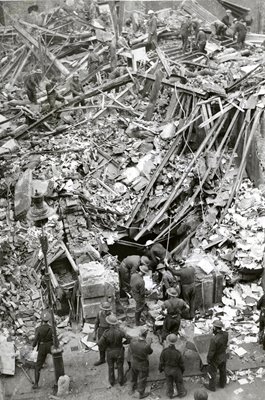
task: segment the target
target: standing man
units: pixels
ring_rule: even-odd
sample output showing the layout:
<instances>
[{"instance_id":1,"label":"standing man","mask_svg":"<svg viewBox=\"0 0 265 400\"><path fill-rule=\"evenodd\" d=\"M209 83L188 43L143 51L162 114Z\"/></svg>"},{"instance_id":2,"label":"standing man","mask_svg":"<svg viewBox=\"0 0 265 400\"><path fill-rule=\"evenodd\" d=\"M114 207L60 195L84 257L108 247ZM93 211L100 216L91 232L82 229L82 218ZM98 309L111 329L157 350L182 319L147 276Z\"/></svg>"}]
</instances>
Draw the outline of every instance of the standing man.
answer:
<instances>
[{"instance_id":1,"label":"standing man","mask_svg":"<svg viewBox=\"0 0 265 400\"><path fill-rule=\"evenodd\" d=\"M179 292L174 288L168 288L167 292L170 298L164 302L161 307L162 308L162 312L164 315L165 310L167 311L163 325L162 330L162 343L169 334L173 333L176 335L178 335L181 319L182 316L189 311L189 307L183 300L178 298Z\"/></svg>"},{"instance_id":2,"label":"standing man","mask_svg":"<svg viewBox=\"0 0 265 400\"><path fill-rule=\"evenodd\" d=\"M151 347L152 339L147 340L147 336L148 330L145 328L141 328L139 333L139 337L132 340L129 346L129 352L131 360L132 372L132 389L130 395L134 394L134 393L138 386L139 398L142 399L146 397L151 393L145 392L147 380L149 373L149 355L153 353L153 349Z\"/></svg>"},{"instance_id":3,"label":"standing man","mask_svg":"<svg viewBox=\"0 0 265 400\"><path fill-rule=\"evenodd\" d=\"M118 374L118 381L121 387L125 384L124 375L124 371L123 367L124 361L124 354L123 339L130 340L130 338L123 330L118 327L118 319L112 314L106 317L106 321L110 326L110 328L104 332L98 342L99 347L102 351L106 351L107 355L107 359L109 374L109 382L112 387L115 383L115 363L116 363Z\"/></svg>"},{"instance_id":4,"label":"standing man","mask_svg":"<svg viewBox=\"0 0 265 400\"><path fill-rule=\"evenodd\" d=\"M181 294L183 299L189 306L189 314L188 318L193 319L195 315L195 271L194 267L186 265L185 264L181 259L180 263L181 269L176 270L170 267L167 268L172 272L172 274L179 277L180 281L181 290Z\"/></svg>"},{"instance_id":5,"label":"standing man","mask_svg":"<svg viewBox=\"0 0 265 400\"><path fill-rule=\"evenodd\" d=\"M226 353L228 342L228 332L222 330L224 324L219 320L214 320L213 323L213 333L214 335L210 342L207 358L208 367L209 383L204 385L207 389L214 392L216 389L216 379L217 371L219 368L220 377L219 384L221 388L224 388L226 384L226 363L227 357Z\"/></svg>"},{"instance_id":6,"label":"standing man","mask_svg":"<svg viewBox=\"0 0 265 400\"><path fill-rule=\"evenodd\" d=\"M73 98L78 97L83 95L84 91L82 83L79 81L79 77L78 73L74 73L72 79L72 80L70 83L70 89L72 93ZM76 103L78 105L80 102L81 106L85 106L85 99L81 100Z\"/></svg>"},{"instance_id":7,"label":"standing man","mask_svg":"<svg viewBox=\"0 0 265 400\"><path fill-rule=\"evenodd\" d=\"M184 53L186 52L189 40L190 34L191 36L192 25L191 20L191 16L187 15L185 19L181 24L180 31L182 43L182 49Z\"/></svg>"},{"instance_id":8,"label":"standing man","mask_svg":"<svg viewBox=\"0 0 265 400\"><path fill-rule=\"evenodd\" d=\"M64 103L65 101L64 97L60 95L59 94L56 89L56 81L53 77L53 79L49 81L46 85L47 98L51 111L54 107L56 102L56 100L61 102Z\"/></svg>"},{"instance_id":9,"label":"standing man","mask_svg":"<svg viewBox=\"0 0 265 400\"><path fill-rule=\"evenodd\" d=\"M249 32L253 23L253 18L250 12L250 10L249 8L246 14L243 19L244 19L245 22L247 27L247 29Z\"/></svg>"},{"instance_id":10,"label":"standing man","mask_svg":"<svg viewBox=\"0 0 265 400\"><path fill-rule=\"evenodd\" d=\"M199 30L196 40L196 45L200 53L206 53L205 47L206 47L207 40L207 36L205 32L203 27L200 27Z\"/></svg>"},{"instance_id":11,"label":"standing man","mask_svg":"<svg viewBox=\"0 0 265 400\"><path fill-rule=\"evenodd\" d=\"M141 314L145 306L145 283L143 277L145 275L149 274L149 270L147 266L143 265L142 264L139 268L139 272L132 274L130 282L132 296L136 302L135 317L136 326L140 326L141 325L140 320Z\"/></svg>"},{"instance_id":12,"label":"standing man","mask_svg":"<svg viewBox=\"0 0 265 400\"><path fill-rule=\"evenodd\" d=\"M42 71L39 69L37 69L37 70L30 73L31 74L26 75L24 79L24 83L26 90L26 91L28 98L32 103L37 104L37 86L38 88L41 80Z\"/></svg>"},{"instance_id":13,"label":"standing man","mask_svg":"<svg viewBox=\"0 0 265 400\"><path fill-rule=\"evenodd\" d=\"M263 294L263 295L259 300L257 304L257 309L260 310L259 325L259 344L262 344L263 346L263 350L265 350L265 338L264 334L265 324L265 294Z\"/></svg>"},{"instance_id":14,"label":"standing man","mask_svg":"<svg viewBox=\"0 0 265 400\"><path fill-rule=\"evenodd\" d=\"M226 15L223 17L221 21L229 28L232 24L232 19L233 19L231 10L229 9L226 10Z\"/></svg>"},{"instance_id":15,"label":"standing man","mask_svg":"<svg viewBox=\"0 0 265 400\"><path fill-rule=\"evenodd\" d=\"M96 69L98 69L100 62L99 56L94 52L94 48L93 45L89 45L88 49L89 51L87 61L87 66L88 72L89 74L93 73Z\"/></svg>"},{"instance_id":16,"label":"standing man","mask_svg":"<svg viewBox=\"0 0 265 400\"><path fill-rule=\"evenodd\" d=\"M100 310L97 315L95 323L94 334L94 340L95 340L99 341L105 331L109 329L109 325L106 320L106 319L111 313L111 305L107 302L105 302L100 305ZM105 359L105 351L103 347L103 349L99 348L99 353L100 357L99 361L95 362L93 366L97 366L102 364L106 362Z\"/></svg>"},{"instance_id":17,"label":"standing man","mask_svg":"<svg viewBox=\"0 0 265 400\"><path fill-rule=\"evenodd\" d=\"M166 380L166 388L167 396L171 399L173 398L174 390L174 382L177 389L177 397L179 398L186 397L187 391L184 386L183 380L184 366L184 361L182 356L180 352L176 349L175 345L177 341L177 337L174 333L167 336L167 341L169 345L167 348L163 349L160 356L159 369L160 373L164 371Z\"/></svg>"},{"instance_id":18,"label":"standing man","mask_svg":"<svg viewBox=\"0 0 265 400\"><path fill-rule=\"evenodd\" d=\"M148 240L145 245L146 249L145 254L151 261L150 265L148 266L151 268L153 273L156 271L156 268L159 263L169 262L171 259L170 253L165 249L163 245L159 243L155 243L151 240Z\"/></svg>"},{"instance_id":19,"label":"standing man","mask_svg":"<svg viewBox=\"0 0 265 400\"><path fill-rule=\"evenodd\" d=\"M149 18L148 23L148 40L147 38L148 46L148 50L154 49L156 48L158 44L157 31L157 19L153 10L149 10L148 13Z\"/></svg>"},{"instance_id":20,"label":"standing man","mask_svg":"<svg viewBox=\"0 0 265 400\"><path fill-rule=\"evenodd\" d=\"M241 21L236 22L234 27L234 31L233 38L235 39L236 35L237 37L237 41L238 47L240 50L244 48L245 44L245 41L247 32L247 28L246 24L243 20L239 20Z\"/></svg>"},{"instance_id":21,"label":"standing man","mask_svg":"<svg viewBox=\"0 0 265 400\"><path fill-rule=\"evenodd\" d=\"M132 274L137 273L140 265L144 265L148 266L149 263L150 265L150 261L147 257L143 256L142 257L138 255L130 255L132 256L127 256L121 263L119 268L120 286L121 291L125 292L126 293L130 293L131 289L130 285L130 281Z\"/></svg>"},{"instance_id":22,"label":"standing man","mask_svg":"<svg viewBox=\"0 0 265 400\"><path fill-rule=\"evenodd\" d=\"M50 314L46 311L42 311L41 318L42 322L40 326L36 328L34 341L32 347L34 348L37 346L38 353L35 368L35 382L32 388L37 390L40 376L40 371L45 361L48 354L51 354L51 349L53 344L53 340L52 327L47 323L50 319Z\"/></svg>"}]
</instances>

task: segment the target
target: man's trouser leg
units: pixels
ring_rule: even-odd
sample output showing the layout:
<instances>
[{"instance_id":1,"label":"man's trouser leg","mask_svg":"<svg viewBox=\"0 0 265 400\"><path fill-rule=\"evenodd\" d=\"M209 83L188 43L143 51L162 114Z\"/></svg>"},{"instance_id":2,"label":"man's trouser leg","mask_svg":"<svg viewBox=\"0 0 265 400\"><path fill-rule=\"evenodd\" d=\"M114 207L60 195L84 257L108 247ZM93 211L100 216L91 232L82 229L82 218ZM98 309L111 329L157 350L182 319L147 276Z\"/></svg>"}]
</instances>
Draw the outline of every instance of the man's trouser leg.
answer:
<instances>
[{"instance_id":1,"label":"man's trouser leg","mask_svg":"<svg viewBox=\"0 0 265 400\"><path fill-rule=\"evenodd\" d=\"M183 300L188 304L190 308L189 312L189 316L190 318L194 318L195 312L195 288L194 284L190 284L188 285L182 285L181 290Z\"/></svg>"},{"instance_id":2,"label":"man's trouser leg","mask_svg":"<svg viewBox=\"0 0 265 400\"><path fill-rule=\"evenodd\" d=\"M219 383L221 388L224 388L226 385L226 362L222 362L224 363L219 364L218 369L219 367L220 378Z\"/></svg>"},{"instance_id":3,"label":"man's trouser leg","mask_svg":"<svg viewBox=\"0 0 265 400\"><path fill-rule=\"evenodd\" d=\"M184 386L183 378L183 374L182 373L180 369L176 370L174 375L174 379L177 389L178 396L182 396L186 394L186 390Z\"/></svg>"},{"instance_id":4,"label":"man's trouser leg","mask_svg":"<svg viewBox=\"0 0 265 400\"><path fill-rule=\"evenodd\" d=\"M135 391L137 389L137 385L138 375L139 371L132 366L131 372L132 384L132 391Z\"/></svg>"},{"instance_id":5,"label":"man's trouser leg","mask_svg":"<svg viewBox=\"0 0 265 400\"><path fill-rule=\"evenodd\" d=\"M117 359L116 364L117 362L118 380L119 384L122 385L124 384L124 350L123 348L119 350L115 350L117 351Z\"/></svg>"},{"instance_id":6,"label":"man's trouser leg","mask_svg":"<svg viewBox=\"0 0 265 400\"><path fill-rule=\"evenodd\" d=\"M105 363L105 350L103 348L99 347L99 351L100 359L99 361L103 363L104 361ZM106 328L99 327L98 330L98 342L99 340L103 334L105 332Z\"/></svg>"},{"instance_id":7,"label":"man's trouser leg","mask_svg":"<svg viewBox=\"0 0 265 400\"><path fill-rule=\"evenodd\" d=\"M40 375L40 371L46 359L48 353L49 355L50 351L50 346L47 342L47 344L40 344L39 346L36 364L35 367L35 382L34 386L37 387L39 382Z\"/></svg>"},{"instance_id":8,"label":"man's trouser leg","mask_svg":"<svg viewBox=\"0 0 265 400\"><path fill-rule=\"evenodd\" d=\"M139 370L138 381L138 390L141 396L145 391L146 385L149 371L145 369L146 370Z\"/></svg>"},{"instance_id":9,"label":"man's trouser leg","mask_svg":"<svg viewBox=\"0 0 265 400\"><path fill-rule=\"evenodd\" d=\"M209 382L209 386L211 390L215 391L216 387L216 380L217 370L215 366L214 365L210 365L208 366Z\"/></svg>"},{"instance_id":10,"label":"man's trouser leg","mask_svg":"<svg viewBox=\"0 0 265 400\"><path fill-rule=\"evenodd\" d=\"M115 383L114 362L115 364L116 359L114 353L113 355L114 351L112 350L111 350L107 352L107 361L108 365L109 381L109 382L112 387Z\"/></svg>"},{"instance_id":11,"label":"man's trouser leg","mask_svg":"<svg viewBox=\"0 0 265 400\"><path fill-rule=\"evenodd\" d=\"M174 381L172 375L165 374L166 384L166 393L169 398L172 398L174 391L173 383Z\"/></svg>"},{"instance_id":12,"label":"man's trouser leg","mask_svg":"<svg viewBox=\"0 0 265 400\"><path fill-rule=\"evenodd\" d=\"M144 308L145 304L145 299L140 298L136 298L135 301L136 301L135 318L135 322L138 327L140 324L140 320L141 314Z\"/></svg>"}]
</instances>

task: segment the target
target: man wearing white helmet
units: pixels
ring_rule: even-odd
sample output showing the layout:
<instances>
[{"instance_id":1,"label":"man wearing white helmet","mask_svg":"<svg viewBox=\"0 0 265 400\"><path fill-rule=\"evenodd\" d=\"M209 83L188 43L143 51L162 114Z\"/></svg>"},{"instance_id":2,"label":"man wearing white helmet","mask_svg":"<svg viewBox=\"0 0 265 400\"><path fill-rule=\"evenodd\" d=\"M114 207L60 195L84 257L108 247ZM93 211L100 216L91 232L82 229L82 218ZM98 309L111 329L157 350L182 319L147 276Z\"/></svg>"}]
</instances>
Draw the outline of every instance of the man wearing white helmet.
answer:
<instances>
[{"instance_id":1,"label":"man wearing white helmet","mask_svg":"<svg viewBox=\"0 0 265 400\"><path fill-rule=\"evenodd\" d=\"M228 342L228 332L223 330L223 323L219 320L213 320L213 332L214 336L211 339L207 356L208 370L208 374L210 378L208 385L204 385L207 389L214 392L216 389L216 381L217 371L218 369L220 374L219 387L224 388L226 384L226 365L227 357L226 353Z\"/></svg>"},{"instance_id":2,"label":"man wearing white helmet","mask_svg":"<svg viewBox=\"0 0 265 400\"><path fill-rule=\"evenodd\" d=\"M32 388L37 390L40 376L40 371L45 361L48 354L51 354L51 348L53 344L53 340L52 327L47 323L50 319L50 314L46 311L42 311L41 318L42 322L40 326L36 328L34 340L32 346L34 348L37 346L38 353L37 360L35 367L35 382Z\"/></svg>"},{"instance_id":3,"label":"man wearing white helmet","mask_svg":"<svg viewBox=\"0 0 265 400\"><path fill-rule=\"evenodd\" d=\"M157 39L157 19L153 10L149 10L148 13L149 18L148 23L148 50L156 48L158 44Z\"/></svg>"}]
</instances>

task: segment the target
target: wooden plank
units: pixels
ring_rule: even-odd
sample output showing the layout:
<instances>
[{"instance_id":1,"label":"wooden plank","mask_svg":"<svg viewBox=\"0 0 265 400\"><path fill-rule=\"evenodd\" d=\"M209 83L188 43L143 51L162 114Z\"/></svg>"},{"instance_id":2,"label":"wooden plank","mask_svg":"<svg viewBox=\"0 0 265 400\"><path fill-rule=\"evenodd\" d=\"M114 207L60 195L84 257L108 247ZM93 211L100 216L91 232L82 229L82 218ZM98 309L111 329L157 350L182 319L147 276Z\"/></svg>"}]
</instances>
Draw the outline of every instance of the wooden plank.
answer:
<instances>
[{"instance_id":1,"label":"wooden plank","mask_svg":"<svg viewBox=\"0 0 265 400\"><path fill-rule=\"evenodd\" d=\"M0 342L0 373L3 374L8 375L12 375L12 377L15 373L15 350L14 343L12 342L8 342L4 340Z\"/></svg>"},{"instance_id":2,"label":"wooden plank","mask_svg":"<svg viewBox=\"0 0 265 400\"><path fill-rule=\"evenodd\" d=\"M114 102L117 101L121 100L128 92L132 88L133 84L132 86L126 88L120 93L116 96L115 101L114 100L111 101L110 104L109 104L102 109L97 112L92 118L92 120L94 120L105 115L109 106L114 104Z\"/></svg>"},{"instance_id":3,"label":"wooden plank","mask_svg":"<svg viewBox=\"0 0 265 400\"><path fill-rule=\"evenodd\" d=\"M167 61L164 53L161 49L162 48L156 47L156 51L160 60L162 63L169 78L171 75L172 71L170 66Z\"/></svg>"},{"instance_id":4,"label":"wooden plank","mask_svg":"<svg viewBox=\"0 0 265 400\"><path fill-rule=\"evenodd\" d=\"M176 91L173 91L170 101L167 111L165 121L168 121L172 119L173 118L177 108L177 104Z\"/></svg>"},{"instance_id":5,"label":"wooden plank","mask_svg":"<svg viewBox=\"0 0 265 400\"><path fill-rule=\"evenodd\" d=\"M163 78L163 74L161 70L159 71L157 71L155 81L154 83L151 91L149 103L146 110L145 115L145 120L150 121L152 118L155 107L157 101L161 86L161 83Z\"/></svg>"}]
</instances>

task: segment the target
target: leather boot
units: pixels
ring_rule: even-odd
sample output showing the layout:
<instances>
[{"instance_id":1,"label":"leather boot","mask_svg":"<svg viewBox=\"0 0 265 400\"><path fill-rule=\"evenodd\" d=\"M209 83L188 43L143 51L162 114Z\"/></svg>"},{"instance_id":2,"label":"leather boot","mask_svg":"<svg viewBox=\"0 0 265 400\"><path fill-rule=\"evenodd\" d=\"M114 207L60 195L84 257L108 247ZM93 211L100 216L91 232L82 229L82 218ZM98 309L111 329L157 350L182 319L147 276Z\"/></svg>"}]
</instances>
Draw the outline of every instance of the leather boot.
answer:
<instances>
[{"instance_id":1,"label":"leather boot","mask_svg":"<svg viewBox=\"0 0 265 400\"><path fill-rule=\"evenodd\" d=\"M100 351L99 353L100 355L100 360L94 363L94 366L98 366L105 363L106 362L105 359L105 352Z\"/></svg>"}]
</instances>

